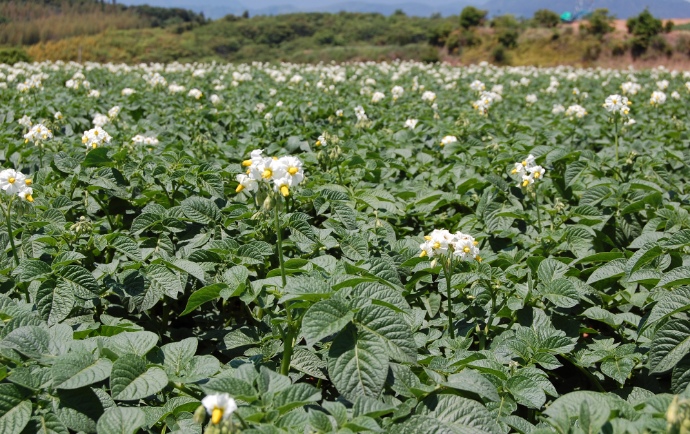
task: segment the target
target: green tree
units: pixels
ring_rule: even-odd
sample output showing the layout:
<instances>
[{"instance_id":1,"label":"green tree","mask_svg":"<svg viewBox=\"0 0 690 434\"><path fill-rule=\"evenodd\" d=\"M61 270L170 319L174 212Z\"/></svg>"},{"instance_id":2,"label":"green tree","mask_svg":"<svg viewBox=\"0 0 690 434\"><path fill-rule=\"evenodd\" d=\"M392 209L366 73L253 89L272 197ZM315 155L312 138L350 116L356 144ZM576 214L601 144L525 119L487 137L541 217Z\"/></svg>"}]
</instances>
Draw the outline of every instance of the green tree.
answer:
<instances>
[{"instance_id":1,"label":"green tree","mask_svg":"<svg viewBox=\"0 0 690 434\"><path fill-rule=\"evenodd\" d=\"M584 26L583 29L586 29L587 33L601 37L602 36L613 31L614 28L611 23L615 17L610 15L609 14L609 10L604 8L600 8L602 9L597 9L588 17L589 25Z\"/></svg>"},{"instance_id":2,"label":"green tree","mask_svg":"<svg viewBox=\"0 0 690 434\"><path fill-rule=\"evenodd\" d=\"M516 28L520 27L520 24L513 14L504 14L504 15L498 16L492 19L490 24L492 28Z\"/></svg>"},{"instance_id":3,"label":"green tree","mask_svg":"<svg viewBox=\"0 0 690 434\"><path fill-rule=\"evenodd\" d=\"M629 33L637 37L642 37L648 39L662 32L663 28L662 21L656 18L650 13L648 9L646 9L636 17L629 17L626 23Z\"/></svg>"},{"instance_id":4,"label":"green tree","mask_svg":"<svg viewBox=\"0 0 690 434\"><path fill-rule=\"evenodd\" d=\"M429 44L436 46L443 46L448 37L452 30L452 25L448 22L444 22L430 28L428 32L428 40Z\"/></svg>"},{"instance_id":5,"label":"green tree","mask_svg":"<svg viewBox=\"0 0 690 434\"><path fill-rule=\"evenodd\" d=\"M477 27L483 23L489 11L478 9L472 6L466 6L462 11L460 15L459 20L460 26L466 29L473 27Z\"/></svg>"},{"instance_id":6,"label":"green tree","mask_svg":"<svg viewBox=\"0 0 690 434\"><path fill-rule=\"evenodd\" d=\"M557 13L547 9L540 9L535 12L533 18L535 24L539 27L553 28L557 26L560 22L560 17Z\"/></svg>"}]
</instances>

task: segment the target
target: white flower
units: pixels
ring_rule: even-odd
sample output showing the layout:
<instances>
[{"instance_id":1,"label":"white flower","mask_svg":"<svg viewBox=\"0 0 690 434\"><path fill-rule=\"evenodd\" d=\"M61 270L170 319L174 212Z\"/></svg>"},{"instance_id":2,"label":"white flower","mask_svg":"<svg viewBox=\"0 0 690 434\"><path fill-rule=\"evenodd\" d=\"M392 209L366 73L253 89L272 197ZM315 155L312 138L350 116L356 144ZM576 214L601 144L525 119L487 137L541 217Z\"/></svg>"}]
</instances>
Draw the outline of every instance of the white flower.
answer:
<instances>
[{"instance_id":1,"label":"white flower","mask_svg":"<svg viewBox=\"0 0 690 434\"><path fill-rule=\"evenodd\" d=\"M450 244L454 239L453 235L449 231L436 229L429 235L424 237L426 241L419 246L422 251L420 257L428 256L431 258L444 255L448 252Z\"/></svg>"},{"instance_id":2,"label":"white flower","mask_svg":"<svg viewBox=\"0 0 690 434\"><path fill-rule=\"evenodd\" d=\"M137 135L133 137L132 140L133 143L144 143L145 137L141 135Z\"/></svg>"},{"instance_id":3,"label":"white flower","mask_svg":"<svg viewBox=\"0 0 690 434\"><path fill-rule=\"evenodd\" d=\"M52 139L53 137L52 131L50 130L42 124L38 124L33 126L28 133L24 135L26 142L30 141L35 143L37 146L39 142L46 140Z\"/></svg>"},{"instance_id":4,"label":"white flower","mask_svg":"<svg viewBox=\"0 0 690 434\"><path fill-rule=\"evenodd\" d=\"M433 102L436 98L436 94L433 92L429 91L425 91L422 95L422 100L425 101Z\"/></svg>"},{"instance_id":5,"label":"white flower","mask_svg":"<svg viewBox=\"0 0 690 434\"><path fill-rule=\"evenodd\" d=\"M572 90L573 95L577 95L576 96L580 94L580 90L577 87L573 88L573 92Z\"/></svg>"},{"instance_id":6,"label":"white flower","mask_svg":"<svg viewBox=\"0 0 690 434\"><path fill-rule=\"evenodd\" d=\"M529 85L531 81L525 77L524 77L520 79L520 84L524 86L529 86Z\"/></svg>"},{"instance_id":7,"label":"white flower","mask_svg":"<svg viewBox=\"0 0 690 434\"><path fill-rule=\"evenodd\" d=\"M185 87L180 85L175 84L171 84L168 88L169 92L172 93L176 93L183 92L185 89Z\"/></svg>"},{"instance_id":8,"label":"white flower","mask_svg":"<svg viewBox=\"0 0 690 434\"><path fill-rule=\"evenodd\" d=\"M33 189L25 184L25 187L20 191L17 194L18 197L29 202L33 202L34 200L32 194L33 196Z\"/></svg>"},{"instance_id":9,"label":"white flower","mask_svg":"<svg viewBox=\"0 0 690 434\"><path fill-rule=\"evenodd\" d=\"M61 120L63 117L62 113L60 111L56 111L58 112L55 112L54 117L55 120Z\"/></svg>"},{"instance_id":10,"label":"white flower","mask_svg":"<svg viewBox=\"0 0 690 434\"><path fill-rule=\"evenodd\" d=\"M626 123L625 121L625 125L630 126L636 124L636 123L635 119L630 118Z\"/></svg>"},{"instance_id":11,"label":"white flower","mask_svg":"<svg viewBox=\"0 0 690 434\"><path fill-rule=\"evenodd\" d=\"M532 166L527 169L532 177L535 179L539 179L543 177L545 170L542 166L538 165L534 166Z\"/></svg>"},{"instance_id":12,"label":"white flower","mask_svg":"<svg viewBox=\"0 0 690 434\"><path fill-rule=\"evenodd\" d=\"M343 110L339 109L340 110L336 110L336 116L341 117L343 116Z\"/></svg>"},{"instance_id":13,"label":"white flower","mask_svg":"<svg viewBox=\"0 0 690 434\"><path fill-rule=\"evenodd\" d=\"M256 113L260 113L259 114L265 110L266 106L264 103L257 103L254 110L258 112Z\"/></svg>"},{"instance_id":14,"label":"white flower","mask_svg":"<svg viewBox=\"0 0 690 434\"><path fill-rule=\"evenodd\" d=\"M662 80L657 82L656 83L656 84L659 90L663 90L667 89L669 85L669 81L667 80Z\"/></svg>"},{"instance_id":15,"label":"white flower","mask_svg":"<svg viewBox=\"0 0 690 434\"><path fill-rule=\"evenodd\" d=\"M105 125L110 122L110 118L109 117L102 114L96 114L92 122L95 126L101 127Z\"/></svg>"},{"instance_id":16,"label":"white flower","mask_svg":"<svg viewBox=\"0 0 690 434\"><path fill-rule=\"evenodd\" d=\"M514 167L511 173L514 174L524 174L533 167L536 159L534 155L530 154L526 159L521 162L514 163Z\"/></svg>"},{"instance_id":17,"label":"white flower","mask_svg":"<svg viewBox=\"0 0 690 434\"><path fill-rule=\"evenodd\" d=\"M114 106L108 111L108 115L111 119L117 116L121 110L119 106Z\"/></svg>"},{"instance_id":18,"label":"white flower","mask_svg":"<svg viewBox=\"0 0 690 434\"><path fill-rule=\"evenodd\" d=\"M188 96L192 97L198 100L199 99L203 96L203 94L199 89L193 88L188 92Z\"/></svg>"},{"instance_id":19,"label":"white flower","mask_svg":"<svg viewBox=\"0 0 690 434\"><path fill-rule=\"evenodd\" d=\"M272 113L269 112L264 115L265 120L270 120L272 117Z\"/></svg>"},{"instance_id":20,"label":"white flower","mask_svg":"<svg viewBox=\"0 0 690 434\"><path fill-rule=\"evenodd\" d=\"M635 95L640 91L642 87L640 84L633 82L626 82L621 85L621 88L624 94L628 94Z\"/></svg>"},{"instance_id":21,"label":"white flower","mask_svg":"<svg viewBox=\"0 0 690 434\"><path fill-rule=\"evenodd\" d=\"M554 104L552 111L553 114L558 114L564 112L565 110L564 106L559 104Z\"/></svg>"},{"instance_id":22,"label":"white flower","mask_svg":"<svg viewBox=\"0 0 690 434\"><path fill-rule=\"evenodd\" d=\"M218 95L214 94L212 94L210 99L212 104L216 105L220 103L223 100Z\"/></svg>"},{"instance_id":23,"label":"white flower","mask_svg":"<svg viewBox=\"0 0 690 434\"><path fill-rule=\"evenodd\" d=\"M607 111L612 112L618 112L622 114L627 114L629 102L627 97L622 96L618 95L612 95L605 99L605 102L603 106Z\"/></svg>"},{"instance_id":24,"label":"white flower","mask_svg":"<svg viewBox=\"0 0 690 434\"><path fill-rule=\"evenodd\" d=\"M420 257L428 256L434 258L441 256L445 256L450 252L453 258L461 261L476 260L481 261L479 254L478 242L472 236L458 232L453 234L446 230L435 230L429 235L424 237L425 242L420 245L421 252Z\"/></svg>"},{"instance_id":25,"label":"white flower","mask_svg":"<svg viewBox=\"0 0 690 434\"><path fill-rule=\"evenodd\" d=\"M269 89L269 95L271 96L275 96L277 94L277 90L273 88Z\"/></svg>"},{"instance_id":26,"label":"white flower","mask_svg":"<svg viewBox=\"0 0 690 434\"><path fill-rule=\"evenodd\" d=\"M32 121L30 117L26 115L23 116L23 117L18 120L18 123L23 126L29 128L27 127L31 127L33 125Z\"/></svg>"},{"instance_id":27,"label":"white flower","mask_svg":"<svg viewBox=\"0 0 690 434\"><path fill-rule=\"evenodd\" d=\"M158 137L144 137L144 143L150 145L157 145L159 142L160 141L156 138Z\"/></svg>"},{"instance_id":28,"label":"white flower","mask_svg":"<svg viewBox=\"0 0 690 434\"><path fill-rule=\"evenodd\" d=\"M477 243L474 237L459 232L455 234L452 244L453 250L453 257L462 261L467 261L475 259L478 260L482 260L479 256L479 248L477 247Z\"/></svg>"},{"instance_id":29,"label":"white flower","mask_svg":"<svg viewBox=\"0 0 690 434\"><path fill-rule=\"evenodd\" d=\"M88 148L95 149L100 146L104 143L110 143L112 137L105 131L99 126L96 127L88 131L84 132L82 139L83 144Z\"/></svg>"},{"instance_id":30,"label":"white flower","mask_svg":"<svg viewBox=\"0 0 690 434\"><path fill-rule=\"evenodd\" d=\"M665 103L667 98L665 93L660 91L654 91L650 99L650 104L655 105L661 105Z\"/></svg>"},{"instance_id":31,"label":"white flower","mask_svg":"<svg viewBox=\"0 0 690 434\"><path fill-rule=\"evenodd\" d=\"M574 116L578 118L580 118L584 117L587 113L586 109L585 108L581 106L576 104L569 107L566 112L565 111L566 116Z\"/></svg>"},{"instance_id":32,"label":"white flower","mask_svg":"<svg viewBox=\"0 0 690 434\"><path fill-rule=\"evenodd\" d=\"M368 119L364 109L362 106L356 106L354 110L358 122L364 121Z\"/></svg>"},{"instance_id":33,"label":"white flower","mask_svg":"<svg viewBox=\"0 0 690 434\"><path fill-rule=\"evenodd\" d=\"M0 172L0 187L6 194L11 195L16 194L22 191L27 187L26 180L25 176L20 172L16 171L12 169L7 169Z\"/></svg>"},{"instance_id":34,"label":"white flower","mask_svg":"<svg viewBox=\"0 0 690 434\"><path fill-rule=\"evenodd\" d=\"M452 143L457 142L457 138L455 136L449 135L444 137L443 138L440 145L440 146L444 146L449 144Z\"/></svg>"},{"instance_id":35,"label":"white flower","mask_svg":"<svg viewBox=\"0 0 690 434\"><path fill-rule=\"evenodd\" d=\"M278 108L283 106L284 103L283 102L279 100L276 104L275 106Z\"/></svg>"},{"instance_id":36,"label":"white flower","mask_svg":"<svg viewBox=\"0 0 690 434\"><path fill-rule=\"evenodd\" d=\"M406 128L415 129L416 125L417 125L418 121L417 119L407 119L405 122L404 127Z\"/></svg>"},{"instance_id":37,"label":"white flower","mask_svg":"<svg viewBox=\"0 0 690 434\"><path fill-rule=\"evenodd\" d=\"M371 101L374 103L378 103L381 99L385 98L385 94L377 91L372 96Z\"/></svg>"},{"instance_id":38,"label":"white flower","mask_svg":"<svg viewBox=\"0 0 690 434\"><path fill-rule=\"evenodd\" d=\"M470 85L470 89L479 92L485 90L485 84L478 80L474 80Z\"/></svg>"},{"instance_id":39,"label":"white flower","mask_svg":"<svg viewBox=\"0 0 690 434\"><path fill-rule=\"evenodd\" d=\"M531 104L537 102L538 99L536 95L534 94L528 94L525 99L526 99L526 102Z\"/></svg>"},{"instance_id":40,"label":"white flower","mask_svg":"<svg viewBox=\"0 0 690 434\"><path fill-rule=\"evenodd\" d=\"M689 92L690 92L690 81L689 81L685 83L685 85Z\"/></svg>"},{"instance_id":41,"label":"white flower","mask_svg":"<svg viewBox=\"0 0 690 434\"><path fill-rule=\"evenodd\" d=\"M91 90L87 96L91 98L96 98L100 97L100 91L93 89L95 90Z\"/></svg>"},{"instance_id":42,"label":"white flower","mask_svg":"<svg viewBox=\"0 0 690 434\"><path fill-rule=\"evenodd\" d=\"M209 395L203 398L201 402L209 415L211 415L212 424L218 424L221 420L225 420L231 416L238 408L234 399L230 397L226 392L222 394Z\"/></svg>"},{"instance_id":43,"label":"white flower","mask_svg":"<svg viewBox=\"0 0 690 434\"><path fill-rule=\"evenodd\" d=\"M673 91L671 95L672 98L678 100L681 98L680 93L676 91Z\"/></svg>"},{"instance_id":44,"label":"white flower","mask_svg":"<svg viewBox=\"0 0 690 434\"><path fill-rule=\"evenodd\" d=\"M491 90L491 92L501 95L502 95L504 88L504 86L502 85L494 85Z\"/></svg>"},{"instance_id":45,"label":"white flower","mask_svg":"<svg viewBox=\"0 0 690 434\"><path fill-rule=\"evenodd\" d=\"M327 141L325 136L324 135L320 135L315 143L315 146L327 146Z\"/></svg>"},{"instance_id":46,"label":"white flower","mask_svg":"<svg viewBox=\"0 0 690 434\"><path fill-rule=\"evenodd\" d=\"M121 91L121 95L124 96L130 96L137 92L134 89L130 88L125 88Z\"/></svg>"},{"instance_id":47,"label":"white flower","mask_svg":"<svg viewBox=\"0 0 690 434\"><path fill-rule=\"evenodd\" d=\"M258 190L258 181L245 174L239 174L235 177L239 184L236 190L237 194L238 193L245 189L249 192L254 192Z\"/></svg>"},{"instance_id":48,"label":"white flower","mask_svg":"<svg viewBox=\"0 0 690 434\"><path fill-rule=\"evenodd\" d=\"M394 100L396 100L401 97L402 97L404 93L404 88L401 86L397 85L392 88L391 93Z\"/></svg>"}]
</instances>

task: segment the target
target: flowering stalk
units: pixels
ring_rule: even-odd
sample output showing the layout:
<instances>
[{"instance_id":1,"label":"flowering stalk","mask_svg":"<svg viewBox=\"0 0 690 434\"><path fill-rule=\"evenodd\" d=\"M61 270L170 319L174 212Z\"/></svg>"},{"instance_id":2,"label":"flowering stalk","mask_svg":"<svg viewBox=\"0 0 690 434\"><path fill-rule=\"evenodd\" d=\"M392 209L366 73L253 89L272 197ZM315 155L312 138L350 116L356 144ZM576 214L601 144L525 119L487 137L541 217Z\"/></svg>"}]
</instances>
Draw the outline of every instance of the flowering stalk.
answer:
<instances>
[{"instance_id":1,"label":"flowering stalk","mask_svg":"<svg viewBox=\"0 0 690 434\"><path fill-rule=\"evenodd\" d=\"M614 126L615 136L615 162L617 165L618 161L618 116L614 116L614 122L615 128Z\"/></svg>"},{"instance_id":2,"label":"flowering stalk","mask_svg":"<svg viewBox=\"0 0 690 434\"><path fill-rule=\"evenodd\" d=\"M540 233L543 231L542 226L540 214L540 207L539 203L538 190L535 189L534 197L536 205L537 214L539 231Z\"/></svg>"},{"instance_id":3,"label":"flowering stalk","mask_svg":"<svg viewBox=\"0 0 690 434\"><path fill-rule=\"evenodd\" d=\"M454 323L453 318L452 306L451 297L451 289L452 271L453 267L452 258L449 258L447 262L444 265L444 272L446 279L447 292L448 314L448 323L450 338L455 339Z\"/></svg>"},{"instance_id":4,"label":"flowering stalk","mask_svg":"<svg viewBox=\"0 0 690 434\"><path fill-rule=\"evenodd\" d=\"M284 263L282 244L282 237L280 220L279 213L279 204L281 200L280 196L276 195L276 206L274 210L276 231L277 235L277 254L279 261L281 271L282 283L284 288L286 284L286 275Z\"/></svg>"},{"instance_id":5,"label":"flowering stalk","mask_svg":"<svg viewBox=\"0 0 690 434\"><path fill-rule=\"evenodd\" d=\"M19 260L14 242L14 238L11 221L11 208L14 197L11 197L8 205L6 210L4 210L8 232L9 237L14 259L16 265L19 266Z\"/></svg>"}]
</instances>

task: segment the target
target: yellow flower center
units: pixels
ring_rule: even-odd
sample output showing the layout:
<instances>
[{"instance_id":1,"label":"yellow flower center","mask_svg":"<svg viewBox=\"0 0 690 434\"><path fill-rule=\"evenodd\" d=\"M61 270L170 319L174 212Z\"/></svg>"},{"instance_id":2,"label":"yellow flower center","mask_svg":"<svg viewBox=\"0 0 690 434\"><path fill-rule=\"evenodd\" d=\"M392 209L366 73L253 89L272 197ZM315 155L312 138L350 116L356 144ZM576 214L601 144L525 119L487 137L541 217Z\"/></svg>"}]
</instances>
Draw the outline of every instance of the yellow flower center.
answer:
<instances>
[{"instance_id":1,"label":"yellow flower center","mask_svg":"<svg viewBox=\"0 0 690 434\"><path fill-rule=\"evenodd\" d=\"M85 137L83 137L82 140L83 143L85 143L89 140Z\"/></svg>"},{"instance_id":2,"label":"yellow flower center","mask_svg":"<svg viewBox=\"0 0 690 434\"><path fill-rule=\"evenodd\" d=\"M517 169L514 169L510 172L513 174L517 173Z\"/></svg>"},{"instance_id":3,"label":"yellow flower center","mask_svg":"<svg viewBox=\"0 0 690 434\"><path fill-rule=\"evenodd\" d=\"M30 185L32 184L32 180L30 179L26 179L25 181L26 185Z\"/></svg>"},{"instance_id":4,"label":"yellow flower center","mask_svg":"<svg viewBox=\"0 0 690 434\"><path fill-rule=\"evenodd\" d=\"M525 166L527 165L527 161L522 161L522 165Z\"/></svg>"},{"instance_id":5,"label":"yellow flower center","mask_svg":"<svg viewBox=\"0 0 690 434\"><path fill-rule=\"evenodd\" d=\"M477 256L476 259L479 263L480 262L482 261L482 258L479 256Z\"/></svg>"},{"instance_id":6,"label":"yellow flower center","mask_svg":"<svg viewBox=\"0 0 690 434\"><path fill-rule=\"evenodd\" d=\"M93 149L96 149L97 148L97 144L95 143L93 143L92 146Z\"/></svg>"},{"instance_id":7,"label":"yellow flower center","mask_svg":"<svg viewBox=\"0 0 690 434\"><path fill-rule=\"evenodd\" d=\"M525 180L522 185L526 187L528 184L529 186L529 181L527 180Z\"/></svg>"},{"instance_id":8,"label":"yellow flower center","mask_svg":"<svg viewBox=\"0 0 690 434\"><path fill-rule=\"evenodd\" d=\"M433 248L435 249L439 249L441 246L442 245L438 242L436 242L433 244Z\"/></svg>"},{"instance_id":9,"label":"yellow flower center","mask_svg":"<svg viewBox=\"0 0 690 434\"><path fill-rule=\"evenodd\" d=\"M33 202L34 200L32 196L33 195L27 194L25 197L28 202Z\"/></svg>"},{"instance_id":10,"label":"yellow flower center","mask_svg":"<svg viewBox=\"0 0 690 434\"><path fill-rule=\"evenodd\" d=\"M47 135L45 133L43 136L43 139L47 139Z\"/></svg>"},{"instance_id":11,"label":"yellow flower center","mask_svg":"<svg viewBox=\"0 0 690 434\"><path fill-rule=\"evenodd\" d=\"M477 241L473 241L473 245L475 245L475 246L479 244L479 242Z\"/></svg>"},{"instance_id":12,"label":"yellow flower center","mask_svg":"<svg viewBox=\"0 0 690 434\"><path fill-rule=\"evenodd\" d=\"M427 254L428 253L424 250L423 250L420 255L419 257L422 258L426 256Z\"/></svg>"},{"instance_id":13,"label":"yellow flower center","mask_svg":"<svg viewBox=\"0 0 690 434\"><path fill-rule=\"evenodd\" d=\"M315 144L316 146L320 146L321 145L321 141L317 140Z\"/></svg>"},{"instance_id":14,"label":"yellow flower center","mask_svg":"<svg viewBox=\"0 0 690 434\"><path fill-rule=\"evenodd\" d=\"M469 253L470 252L470 248L468 247L464 247L463 251L466 253Z\"/></svg>"},{"instance_id":15,"label":"yellow flower center","mask_svg":"<svg viewBox=\"0 0 690 434\"><path fill-rule=\"evenodd\" d=\"M242 163L242 164L244 167L248 167L252 165L252 160L244 160Z\"/></svg>"},{"instance_id":16,"label":"yellow flower center","mask_svg":"<svg viewBox=\"0 0 690 434\"><path fill-rule=\"evenodd\" d=\"M534 176L535 178L539 178L540 175L539 172L535 172Z\"/></svg>"},{"instance_id":17,"label":"yellow flower center","mask_svg":"<svg viewBox=\"0 0 690 434\"><path fill-rule=\"evenodd\" d=\"M12 184L14 183L16 179L14 178L16 177L10 177L8 180L9 183Z\"/></svg>"},{"instance_id":18,"label":"yellow flower center","mask_svg":"<svg viewBox=\"0 0 690 434\"><path fill-rule=\"evenodd\" d=\"M271 169L264 169L266 170L262 173L262 177L265 179L269 179L273 174L273 173Z\"/></svg>"},{"instance_id":19,"label":"yellow flower center","mask_svg":"<svg viewBox=\"0 0 690 434\"><path fill-rule=\"evenodd\" d=\"M284 185L280 187L280 191L283 196L285 197L289 196L289 189L287 185Z\"/></svg>"},{"instance_id":20,"label":"yellow flower center","mask_svg":"<svg viewBox=\"0 0 690 434\"><path fill-rule=\"evenodd\" d=\"M299 169L300 168L295 167L291 167L288 169L288 173L291 175L294 175L298 173Z\"/></svg>"},{"instance_id":21,"label":"yellow flower center","mask_svg":"<svg viewBox=\"0 0 690 434\"><path fill-rule=\"evenodd\" d=\"M425 236L424 238L425 240L430 241L432 239L431 236Z\"/></svg>"},{"instance_id":22,"label":"yellow flower center","mask_svg":"<svg viewBox=\"0 0 690 434\"><path fill-rule=\"evenodd\" d=\"M99 132L97 130L96 132L95 130L94 135L98 136Z\"/></svg>"},{"instance_id":23,"label":"yellow flower center","mask_svg":"<svg viewBox=\"0 0 690 434\"><path fill-rule=\"evenodd\" d=\"M236 189L236 193L238 193L242 191L245 187L246 186L239 184L241 185L238 185Z\"/></svg>"},{"instance_id":24,"label":"yellow flower center","mask_svg":"<svg viewBox=\"0 0 690 434\"><path fill-rule=\"evenodd\" d=\"M246 173L248 174L246 175L249 175L251 171L250 169L247 169Z\"/></svg>"},{"instance_id":25,"label":"yellow flower center","mask_svg":"<svg viewBox=\"0 0 690 434\"><path fill-rule=\"evenodd\" d=\"M223 410L219 408L214 408L213 412L212 413L212 421L214 424L218 424L220 421L223 415Z\"/></svg>"},{"instance_id":26,"label":"yellow flower center","mask_svg":"<svg viewBox=\"0 0 690 434\"><path fill-rule=\"evenodd\" d=\"M277 161L278 159L278 158L274 156L273 158L272 156L272 159Z\"/></svg>"}]
</instances>

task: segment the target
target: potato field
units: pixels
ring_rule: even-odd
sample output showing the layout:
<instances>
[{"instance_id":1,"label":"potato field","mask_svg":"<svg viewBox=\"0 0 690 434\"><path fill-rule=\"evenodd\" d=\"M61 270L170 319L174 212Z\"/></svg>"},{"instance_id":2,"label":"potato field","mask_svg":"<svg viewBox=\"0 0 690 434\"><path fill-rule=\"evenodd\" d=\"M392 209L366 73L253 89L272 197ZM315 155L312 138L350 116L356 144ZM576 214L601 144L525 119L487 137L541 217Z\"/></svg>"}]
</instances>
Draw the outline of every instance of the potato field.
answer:
<instances>
[{"instance_id":1,"label":"potato field","mask_svg":"<svg viewBox=\"0 0 690 434\"><path fill-rule=\"evenodd\" d=\"M0 434L213 434L238 433L255 434L627 434L690 433L690 73L663 68L643 70L470 66L393 61L389 63L303 64L172 64L20 63L0 69Z\"/></svg>"}]
</instances>

